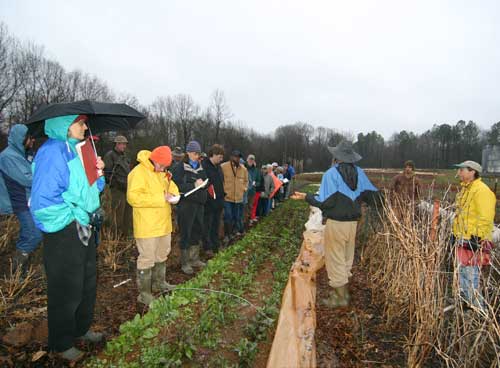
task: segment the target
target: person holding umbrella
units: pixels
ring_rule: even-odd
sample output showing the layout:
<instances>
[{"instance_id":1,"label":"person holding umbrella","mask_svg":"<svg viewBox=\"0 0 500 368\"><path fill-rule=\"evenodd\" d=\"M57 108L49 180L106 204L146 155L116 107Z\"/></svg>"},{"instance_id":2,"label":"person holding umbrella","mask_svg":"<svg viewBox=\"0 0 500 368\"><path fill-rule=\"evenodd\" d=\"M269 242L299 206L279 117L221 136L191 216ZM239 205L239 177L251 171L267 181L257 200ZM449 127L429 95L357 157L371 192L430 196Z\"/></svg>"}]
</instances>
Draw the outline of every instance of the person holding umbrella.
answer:
<instances>
[{"instance_id":1,"label":"person holding umbrella","mask_svg":"<svg viewBox=\"0 0 500 368\"><path fill-rule=\"evenodd\" d=\"M34 160L33 180L30 209L36 225L44 234L44 250L43 259L47 277L49 349L58 352L61 357L70 361L77 361L85 354L74 346L76 340L95 343L103 340L103 334L91 331L96 297L96 230L99 226L97 212L100 208L99 196L105 185L104 177L100 177L91 185L77 150L77 144L82 141L87 130L87 116L74 114L45 119L44 132L49 138L39 150ZM101 173L105 166L100 157L96 157L95 170Z\"/></svg>"}]
</instances>

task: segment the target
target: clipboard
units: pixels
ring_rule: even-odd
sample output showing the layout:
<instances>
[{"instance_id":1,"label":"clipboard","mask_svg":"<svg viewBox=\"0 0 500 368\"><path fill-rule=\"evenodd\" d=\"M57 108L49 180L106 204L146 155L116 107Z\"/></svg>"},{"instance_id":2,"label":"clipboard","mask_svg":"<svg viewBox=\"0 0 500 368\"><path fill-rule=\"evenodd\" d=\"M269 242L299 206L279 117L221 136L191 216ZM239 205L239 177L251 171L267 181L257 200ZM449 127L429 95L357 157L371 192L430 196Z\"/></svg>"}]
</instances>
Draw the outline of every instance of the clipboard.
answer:
<instances>
[{"instance_id":1,"label":"clipboard","mask_svg":"<svg viewBox=\"0 0 500 368\"><path fill-rule=\"evenodd\" d=\"M96 154L92 145L88 138L87 139L75 145L76 150L84 168L90 187L95 183L100 176L97 169L96 164Z\"/></svg>"},{"instance_id":2,"label":"clipboard","mask_svg":"<svg viewBox=\"0 0 500 368\"><path fill-rule=\"evenodd\" d=\"M196 187L188 192L184 194L184 197L187 197L197 191L205 187L208 183L209 179L207 178L200 186Z\"/></svg>"}]
</instances>

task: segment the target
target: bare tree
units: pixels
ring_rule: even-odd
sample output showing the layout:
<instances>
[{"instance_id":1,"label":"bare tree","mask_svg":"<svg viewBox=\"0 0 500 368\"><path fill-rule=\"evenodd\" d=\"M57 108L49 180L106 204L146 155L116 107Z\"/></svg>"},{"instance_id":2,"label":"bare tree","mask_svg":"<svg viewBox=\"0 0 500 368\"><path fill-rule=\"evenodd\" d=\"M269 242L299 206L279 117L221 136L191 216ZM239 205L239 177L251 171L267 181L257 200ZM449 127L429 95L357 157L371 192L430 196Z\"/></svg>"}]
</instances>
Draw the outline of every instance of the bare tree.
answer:
<instances>
[{"instance_id":1,"label":"bare tree","mask_svg":"<svg viewBox=\"0 0 500 368\"><path fill-rule=\"evenodd\" d=\"M174 145L177 137L175 126L175 105L174 100L168 96L166 97L157 97L149 108L150 112L148 119L149 125L152 129L153 134L156 134L159 139L165 144Z\"/></svg>"},{"instance_id":2,"label":"bare tree","mask_svg":"<svg viewBox=\"0 0 500 368\"><path fill-rule=\"evenodd\" d=\"M6 26L3 22L0 22L0 114L12 103L15 97L23 85L27 74L27 70L21 47L18 41L10 35Z\"/></svg>"},{"instance_id":3,"label":"bare tree","mask_svg":"<svg viewBox=\"0 0 500 368\"><path fill-rule=\"evenodd\" d=\"M194 102L190 95L183 94L179 94L174 97L174 112L175 120L178 125L183 140L184 146L188 143L192 137L194 126L194 122L195 118L199 112L199 107Z\"/></svg>"},{"instance_id":4,"label":"bare tree","mask_svg":"<svg viewBox=\"0 0 500 368\"><path fill-rule=\"evenodd\" d=\"M220 130L222 124L226 121L232 117L232 114L226 100L224 92L220 89L216 89L213 93L211 97L211 103L210 107L212 114L215 126L215 136L213 141L218 142L219 138Z\"/></svg>"}]
</instances>

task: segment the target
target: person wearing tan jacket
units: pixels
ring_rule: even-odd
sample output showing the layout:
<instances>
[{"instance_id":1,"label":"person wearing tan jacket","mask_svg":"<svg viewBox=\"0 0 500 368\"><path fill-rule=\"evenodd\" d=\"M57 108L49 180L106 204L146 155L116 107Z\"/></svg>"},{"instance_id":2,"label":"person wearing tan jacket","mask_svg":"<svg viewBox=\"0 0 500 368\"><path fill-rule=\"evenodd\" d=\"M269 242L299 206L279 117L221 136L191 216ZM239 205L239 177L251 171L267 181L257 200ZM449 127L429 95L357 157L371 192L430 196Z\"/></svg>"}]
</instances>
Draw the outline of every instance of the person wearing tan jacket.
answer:
<instances>
[{"instance_id":1,"label":"person wearing tan jacket","mask_svg":"<svg viewBox=\"0 0 500 368\"><path fill-rule=\"evenodd\" d=\"M222 164L221 167L224 178L224 190L225 194L224 213L225 244L229 241L232 235L234 229L236 229L238 236L242 234L244 230L243 221L243 204L244 194L248 189L248 173L246 167L239 162L242 157L242 155L240 151L236 150L231 153L230 160Z\"/></svg>"}]
</instances>

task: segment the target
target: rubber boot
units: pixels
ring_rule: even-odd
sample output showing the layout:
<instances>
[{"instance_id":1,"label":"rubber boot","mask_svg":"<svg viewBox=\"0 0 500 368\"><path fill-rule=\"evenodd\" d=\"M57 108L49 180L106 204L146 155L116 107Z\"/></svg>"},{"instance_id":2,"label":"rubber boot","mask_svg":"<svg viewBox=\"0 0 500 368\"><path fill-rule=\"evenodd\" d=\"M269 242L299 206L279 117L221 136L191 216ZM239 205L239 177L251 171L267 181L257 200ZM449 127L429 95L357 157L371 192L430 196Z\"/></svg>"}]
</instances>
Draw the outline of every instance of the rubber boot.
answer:
<instances>
[{"instance_id":1,"label":"rubber boot","mask_svg":"<svg viewBox=\"0 0 500 368\"><path fill-rule=\"evenodd\" d=\"M152 276L152 268L148 268L150 269L137 270L137 281L139 293L137 300L139 302L149 306L149 305L154 299L154 298L151 292Z\"/></svg>"},{"instance_id":2,"label":"rubber boot","mask_svg":"<svg viewBox=\"0 0 500 368\"><path fill-rule=\"evenodd\" d=\"M171 290L175 288L175 285L169 284L171 283L166 282L165 278L166 274L166 262L159 263L155 263L155 264L152 270L152 292L163 292Z\"/></svg>"},{"instance_id":3,"label":"rubber boot","mask_svg":"<svg viewBox=\"0 0 500 368\"><path fill-rule=\"evenodd\" d=\"M104 334L99 332L96 332L89 330L86 334L77 338L77 340L84 341L82 342L87 342L96 344L100 342L104 339Z\"/></svg>"},{"instance_id":4,"label":"rubber boot","mask_svg":"<svg viewBox=\"0 0 500 368\"><path fill-rule=\"evenodd\" d=\"M69 362L77 362L83 358L85 354L85 353L74 347L72 347L62 352L58 353L59 357Z\"/></svg>"},{"instance_id":5,"label":"rubber boot","mask_svg":"<svg viewBox=\"0 0 500 368\"><path fill-rule=\"evenodd\" d=\"M190 263L190 257L189 255L190 249L181 249L181 268L184 273L188 275L192 275L194 272Z\"/></svg>"},{"instance_id":6,"label":"rubber boot","mask_svg":"<svg viewBox=\"0 0 500 368\"><path fill-rule=\"evenodd\" d=\"M26 273L28 269L30 261L30 254L22 251L18 249L17 248L15 254L12 260L13 273L17 272L19 269L23 277Z\"/></svg>"},{"instance_id":7,"label":"rubber boot","mask_svg":"<svg viewBox=\"0 0 500 368\"><path fill-rule=\"evenodd\" d=\"M330 308L345 307L349 305L349 301L350 297L348 290L347 285L332 289L331 293L329 298L323 299L321 300L321 304Z\"/></svg>"},{"instance_id":8,"label":"rubber boot","mask_svg":"<svg viewBox=\"0 0 500 368\"><path fill-rule=\"evenodd\" d=\"M190 247L190 262L191 266L197 268L201 268L206 266L206 263L202 262L199 257L200 253L200 246L198 245L194 245Z\"/></svg>"}]
</instances>

